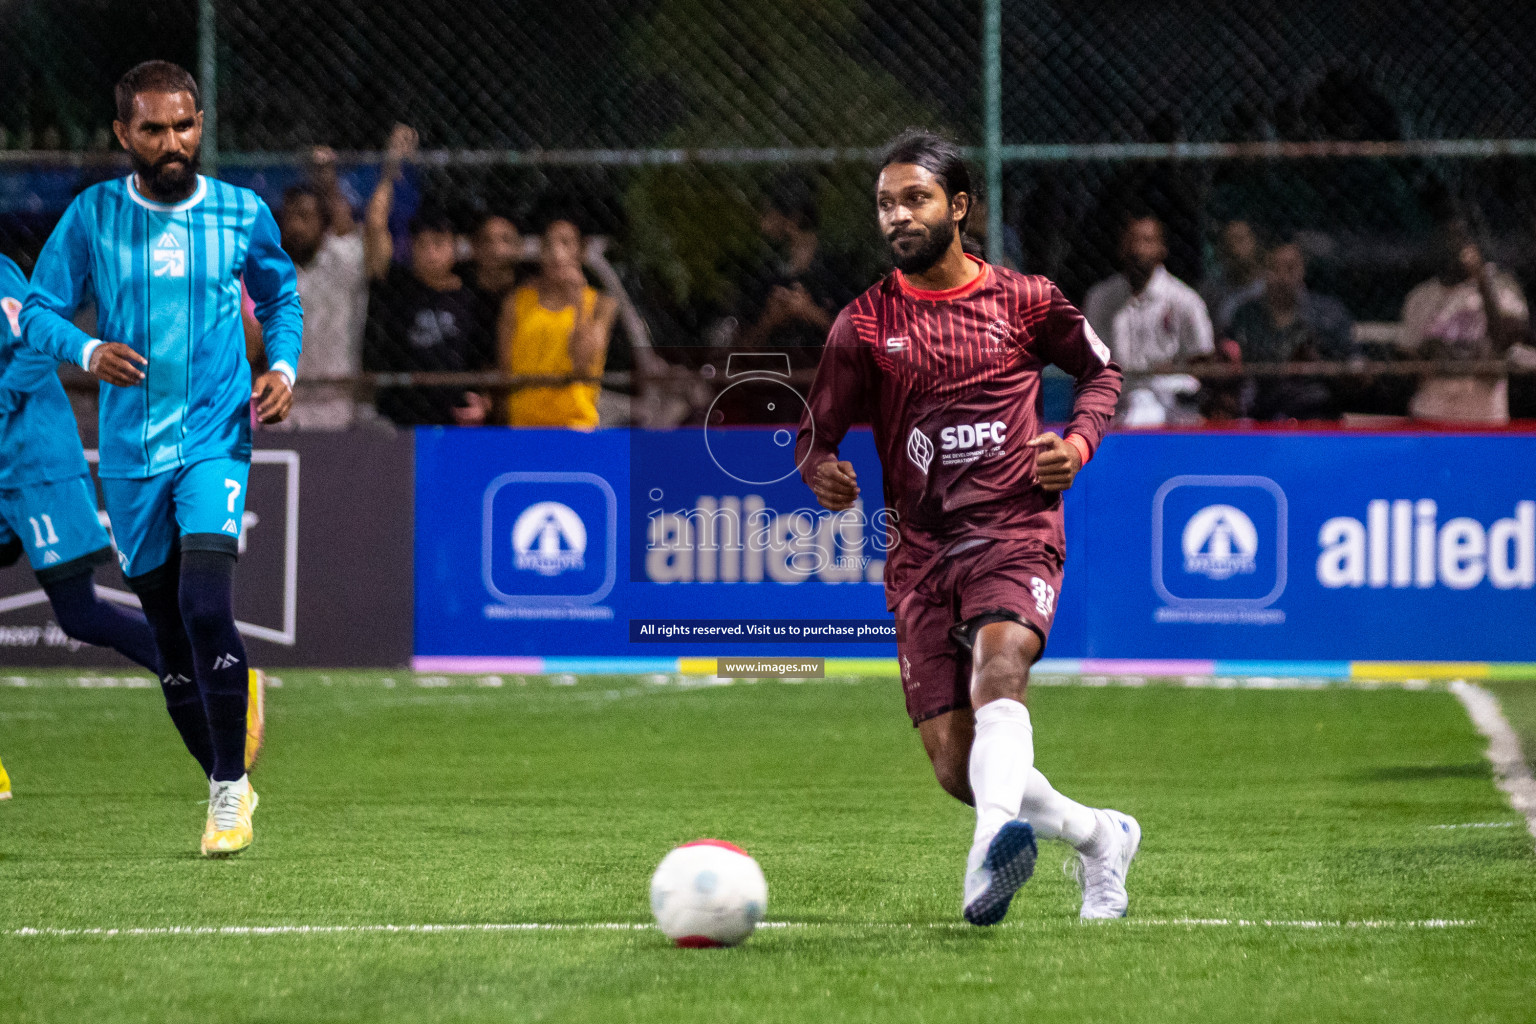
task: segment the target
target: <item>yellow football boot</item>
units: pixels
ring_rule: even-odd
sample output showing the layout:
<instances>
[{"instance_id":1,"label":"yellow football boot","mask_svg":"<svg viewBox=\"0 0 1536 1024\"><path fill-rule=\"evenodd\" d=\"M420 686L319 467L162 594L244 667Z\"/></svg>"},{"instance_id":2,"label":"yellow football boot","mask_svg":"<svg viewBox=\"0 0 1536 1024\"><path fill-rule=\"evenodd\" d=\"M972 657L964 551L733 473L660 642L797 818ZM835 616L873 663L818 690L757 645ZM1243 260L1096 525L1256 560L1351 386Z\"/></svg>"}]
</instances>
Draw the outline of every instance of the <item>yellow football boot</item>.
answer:
<instances>
[{"instance_id":1,"label":"yellow football boot","mask_svg":"<svg viewBox=\"0 0 1536 1024\"><path fill-rule=\"evenodd\" d=\"M204 856L212 858L225 857L242 851L251 845L253 838L252 816L260 800L246 776L237 781L213 783L210 810L201 843L201 851Z\"/></svg>"},{"instance_id":2,"label":"yellow football boot","mask_svg":"<svg viewBox=\"0 0 1536 1024\"><path fill-rule=\"evenodd\" d=\"M248 669L249 685L246 740L244 756L244 762L247 772L255 764L262 749L264 741L264 697L266 685L266 676L260 669Z\"/></svg>"},{"instance_id":3,"label":"yellow football boot","mask_svg":"<svg viewBox=\"0 0 1536 1024\"><path fill-rule=\"evenodd\" d=\"M0 800L7 800L12 798L11 781L2 763L0 765Z\"/></svg>"}]
</instances>

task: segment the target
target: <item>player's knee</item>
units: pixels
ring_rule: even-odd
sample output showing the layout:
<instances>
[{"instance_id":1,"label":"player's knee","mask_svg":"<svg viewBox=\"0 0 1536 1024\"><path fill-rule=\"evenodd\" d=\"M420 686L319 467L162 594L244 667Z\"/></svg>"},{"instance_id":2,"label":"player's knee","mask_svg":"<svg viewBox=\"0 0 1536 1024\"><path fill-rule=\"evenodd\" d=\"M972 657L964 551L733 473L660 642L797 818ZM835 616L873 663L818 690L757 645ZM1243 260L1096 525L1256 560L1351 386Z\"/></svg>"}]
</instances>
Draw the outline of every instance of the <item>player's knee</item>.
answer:
<instances>
[{"instance_id":1,"label":"player's knee","mask_svg":"<svg viewBox=\"0 0 1536 1024\"><path fill-rule=\"evenodd\" d=\"M83 573L46 584L45 590L50 600L59 628L70 638L93 645L103 645L106 632L102 619L107 610L95 595L91 573Z\"/></svg>"},{"instance_id":2,"label":"player's knee","mask_svg":"<svg viewBox=\"0 0 1536 1024\"><path fill-rule=\"evenodd\" d=\"M232 607L217 594L184 589L180 596L179 605L184 626L189 636L199 636L218 631L232 619Z\"/></svg>"},{"instance_id":3,"label":"player's knee","mask_svg":"<svg viewBox=\"0 0 1536 1024\"><path fill-rule=\"evenodd\" d=\"M973 707L979 707L999 699L1022 700L1027 687L1029 672L1028 663L1014 652L998 654L977 664L973 671L971 690Z\"/></svg>"}]
</instances>

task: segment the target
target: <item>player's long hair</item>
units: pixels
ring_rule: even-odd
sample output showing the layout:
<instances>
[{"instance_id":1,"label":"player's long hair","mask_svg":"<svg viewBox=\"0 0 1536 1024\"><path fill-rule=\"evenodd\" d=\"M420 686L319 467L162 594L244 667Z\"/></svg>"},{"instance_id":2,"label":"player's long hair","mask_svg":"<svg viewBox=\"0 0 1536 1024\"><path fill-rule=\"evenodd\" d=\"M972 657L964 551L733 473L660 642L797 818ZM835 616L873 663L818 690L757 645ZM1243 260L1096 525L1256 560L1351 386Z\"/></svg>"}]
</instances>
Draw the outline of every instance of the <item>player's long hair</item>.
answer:
<instances>
[{"instance_id":1,"label":"player's long hair","mask_svg":"<svg viewBox=\"0 0 1536 1024\"><path fill-rule=\"evenodd\" d=\"M970 202L966 215L959 222L958 228L964 240L971 210L977 199L969 170L956 144L929 130L917 128L909 128L888 144L882 157L880 170L893 164L911 164L923 167L936 177L945 191L946 197L952 204L955 195L962 192L968 195Z\"/></svg>"}]
</instances>

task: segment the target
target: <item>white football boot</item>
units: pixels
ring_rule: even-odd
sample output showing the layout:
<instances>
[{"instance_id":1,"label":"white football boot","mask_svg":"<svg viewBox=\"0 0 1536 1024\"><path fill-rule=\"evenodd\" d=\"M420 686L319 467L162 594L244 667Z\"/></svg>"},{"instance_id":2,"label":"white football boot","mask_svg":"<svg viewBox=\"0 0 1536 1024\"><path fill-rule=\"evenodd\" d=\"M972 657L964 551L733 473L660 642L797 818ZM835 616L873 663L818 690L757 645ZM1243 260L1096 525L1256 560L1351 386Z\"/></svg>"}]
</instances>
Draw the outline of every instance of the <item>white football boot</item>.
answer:
<instances>
[{"instance_id":1,"label":"white football boot","mask_svg":"<svg viewBox=\"0 0 1536 1024\"><path fill-rule=\"evenodd\" d=\"M990 839L974 846L968 859L968 868L964 889L963 917L971 924L985 926L1000 923L1006 914L1013 896L1032 876L1037 854L1037 847L1033 827L1025 821L1013 820L1008 822Z\"/></svg>"},{"instance_id":2,"label":"white football boot","mask_svg":"<svg viewBox=\"0 0 1536 1024\"><path fill-rule=\"evenodd\" d=\"M1104 850L1098 857L1079 854L1077 861L1067 861L1063 866L1081 883L1083 898L1080 914L1081 920L1125 918L1128 908L1126 877L1129 867L1139 848L1141 829L1136 819L1117 811L1102 809L1095 811L1108 836Z\"/></svg>"}]
</instances>

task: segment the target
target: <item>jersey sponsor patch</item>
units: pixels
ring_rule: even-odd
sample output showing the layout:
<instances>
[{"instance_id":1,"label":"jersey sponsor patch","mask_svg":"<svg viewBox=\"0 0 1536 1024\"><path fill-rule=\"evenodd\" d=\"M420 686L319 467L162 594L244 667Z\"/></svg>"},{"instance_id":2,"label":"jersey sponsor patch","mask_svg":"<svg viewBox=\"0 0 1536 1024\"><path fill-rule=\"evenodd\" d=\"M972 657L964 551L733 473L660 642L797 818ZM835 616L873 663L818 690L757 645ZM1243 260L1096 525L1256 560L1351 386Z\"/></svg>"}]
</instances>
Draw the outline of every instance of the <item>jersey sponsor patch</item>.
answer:
<instances>
[{"instance_id":1,"label":"jersey sponsor patch","mask_svg":"<svg viewBox=\"0 0 1536 1024\"><path fill-rule=\"evenodd\" d=\"M896 353L904 351L908 344L908 338L905 336L894 336L885 338L885 348L888 353Z\"/></svg>"},{"instance_id":2,"label":"jersey sponsor patch","mask_svg":"<svg viewBox=\"0 0 1536 1024\"><path fill-rule=\"evenodd\" d=\"M1096 333L1091 325L1084 320L1084 326L1085 336L1091 348L1095 354L1106 366L1111 360L1111 353Z\"/></svg>"},{"instance_id":3,"label":"jersey sponsor patch","mask_svg":"<svg viewBox=\"0 0 1536 1024\"><path fill-rule=\"evenodd\" d=\"M914 427L909 436L907 444L907 457L926 474L934 454L934 447L931 440L921 431Z\"/></svg>"},{"instance_id":4,"label":"jersey sponsor patch","mask_svg":"<svg viewBox=\"0 0 1536 1024\"><path fill-rule=\"evenodd\" d=\"M10 296L0 297L0 308L5 314L14 337L20 338L22 334L20 319L23 303L17 298Z\"/></svg>"}]
</instances>

